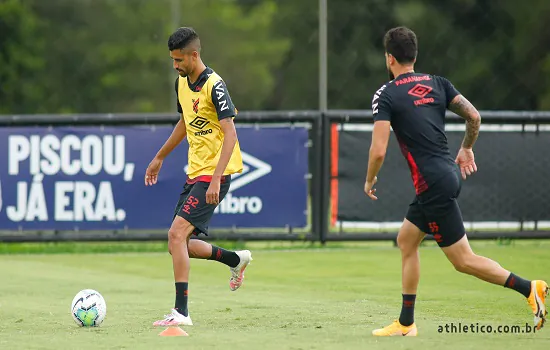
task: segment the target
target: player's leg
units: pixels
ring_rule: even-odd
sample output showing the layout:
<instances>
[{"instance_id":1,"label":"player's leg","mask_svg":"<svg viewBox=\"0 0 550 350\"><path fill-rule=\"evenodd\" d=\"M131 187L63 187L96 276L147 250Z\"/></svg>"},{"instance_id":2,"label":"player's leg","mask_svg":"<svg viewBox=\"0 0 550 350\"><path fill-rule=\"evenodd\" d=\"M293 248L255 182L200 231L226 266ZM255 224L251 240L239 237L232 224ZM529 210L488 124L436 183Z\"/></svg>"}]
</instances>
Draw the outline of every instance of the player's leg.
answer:
<instances>
[{"instance_id":1,"label":"player's leg","mask_svg":"<svg viewBox=\"0 0 550 350\"><path fill-rule=\"evenodd\" d=\"M169 247L172 252L172 256L174 275L176 286L176 294L175 309L181 314L188 317L187 300L190 265L189 256L187 248L187 241L194 229L194 226L186 220L179 216L176 216L168 233L169 239Z\"/></svg>"},{"instance_id":2,"label":"player's leg","mask_svg":"<svg viewBox=\"0 0 550 350\"><path fill-rule=\"evenodd\" d=\"M154 325L159 326L192 325L187 306L188 296L188 286L190 265L189 262L189 254L187 248L187 242L195 227L188 221L180 216L176 216L173 221L168 233L169 249L172 259L176 293L175 305L170 314L166 315L164 319L155 322Z\"/></svg>"},{"instance_id":3,"label":"player's leg","mask_svg":"<svg viewBox=\"0 0 550 350\"><path fill-rule=\"evenodd\" d=\"M213 246L206 242L195 239L191 239L189 243L191 257L216 260L229 265L231 274L229 284L232 291L237 290L242 284L244 280L244 271L250 263L252 259L251 252L247 250L233 252L225 250L219 247ZM186 214L195 227L195 234L203 233L208 236L208 229L209 223L213 215L216 205L206 204L206 193L210 184L206 182L197 182L189 194L188 201L190 208L183 206L183 210L190 209L192 214ZM230 186L230 177L228 176L221 182L220 189L220 202L225 198Z\"/></svg>"},{"instance_id":4,"label":"player's leg","mask_svg":"<svg viewBox=\"0 0 550 350\"><path fill-rule=\"evenodd\" d=\"M414 309L418 284L420 277L420 264L419 247L425 235L416 225L405 219L404 223L398 235L397 242L401 252L402 260L402 296L403 298L402 307L399 319L400 324L404 326L411 326L414 322Z\"/></svg>"},{"instance_id":5,"label":"player's leg","mask_svg":"<svg viewBox=\"0 0 550 350\"><path fill-rule=\"evenodd\" d=\"M229 265L231 275L229 281L230 290L235 291L241 287L244 281L245 275L245 271L247 267L253 259L250 250L241 250L233 253L238 254L239 260L238 265L234 266ZM220 191L220 203L229 191L231 179L228 175L227 180L221 184ZM222 261L224 254L228 251L225 251L218 247L213 247L212 256L215 260ZM214 210L212 209L212 215Z\"/></svg>"},{"instance_id":6,"label":"player's leg","mask_svg":"<svg viewBox=\"0 0 550 350\"><path fill-rule=\"evenodd\" d=\"M548 285L545 281L539 280L530 281L520 277L503 268L499 263L488 258L475 254L471 248L466 235L464 235L459 241L449 246L442 247L443 251L454 266L457 271L474 276L484 281L515 290L525 296L534 314L534 323L536 328L541 329L545 322L547 313L545 305L545 299L548 293Z\"/></svg>"},{"instance_id":7,"label":"player's leg","mask_svg":"<svg viewBox=\"0 0 550 350\"><path fill-rule=\"evenodd\" d=\"M442 250L453 265L457 271L474 276L487 282L499 285L504 285L511 273L494 261L485 257L477 255L473 252L470 246L466 234L459 241L449 246L442 246ZM518 277L518 291L525 295L525 293L529 293L530 286L530 282Z\"/></svg>"},{"instance_id":8,"label":"player's leg","mask_svg":"<svg viewBox=\"0 0 550 350\"><path fill-rule=\"evenodd\" d=\"M441 182L439 186L441 196L425 207L425 213L429 221L431 231L445 254L457 271L474 276L484 281L516 290L527 298L535 316L535 325L539 330L545 322L546 310L544 304L548 289L548 285L543 281L530 281L522 278L505 269L495 261L476 254L472 251L466 235L461 211L458 204L457 199L460 192L460 179L458 175L453 173ZM445 193L445 189L451 189L456 188L455 193Z\"/></svg>"},{"instance_id":9,"label":"player's leg","mask_svg":"<svg viewBox=\"0 0 550 350\"><path fill-rule=\"evenodd\" d=\"M251 252L248 250L233 251L227 250L198 239L191 239L188 246L189 252L189 257L197 259L204 259L217 261L226 265L230 268L231 275L230 280L230 289L235 292L242 284L244 280L244 272L246 268L250 263L252 259Z\"/></svg>"},{"instance_id":10,"label":"player's leg","mask_svg":"<svg viewBox=\"0 0 550 350\"><path fill-rule=\"evenodd\" d=\"M215 260L234 268L239 264L240 258L237 253L220 248L198 239L190 239L188 245L189 258L204 259ZM184 190L181 195L174 214L174 218L187 202L192 188L192 185L187 184L184 188ZM225 192L220 194L225 196Z\"/></svg>"},{"instance_id":11,"label":"player's leg","mask_svg":"<svg viewBox=\"0 0 550 350\"><path fill-rule=\"evenodd\" d=\"M405 220L398 234L397 241L402 257L402 306L399 318L389 325L383 328L374 330L372 333L376 336L417 336L417 329L414 320L414 312L417 289L419 283L420 273L420 269L419 246L426 234L418 227L423 227L424 217L416 199L410 206Z\"/></svg>"},{"instance_id":12,"label":"player's leg","mask_svg":"<svg viewBox=\"0 0 550 350\"><path fill-rule=\"evenodd\" d=\"M190 258L200 259L204 259L217 261L230 267L235 267L240 263L240 258L237 252L224 249L206 242L199 239L190 239L188 246L189 254Z\"/></svg>"}]
</instances>

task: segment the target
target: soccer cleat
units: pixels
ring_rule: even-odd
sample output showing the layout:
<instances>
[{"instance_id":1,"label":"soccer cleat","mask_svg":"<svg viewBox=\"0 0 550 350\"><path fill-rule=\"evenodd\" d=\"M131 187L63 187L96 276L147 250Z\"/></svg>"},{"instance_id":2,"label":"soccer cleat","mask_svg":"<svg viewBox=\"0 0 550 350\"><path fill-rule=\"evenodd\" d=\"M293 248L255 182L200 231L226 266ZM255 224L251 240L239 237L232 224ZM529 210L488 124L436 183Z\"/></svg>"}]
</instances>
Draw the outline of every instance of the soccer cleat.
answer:
<instances>
[{"instance_id":1,"label":"soccer cleat","mask_svg":"<svg viewBox=\"0 0 550 350\"><path fill-rule=\"evenodd\" d=\"M176 309L172 309L172 310L171 314L165 315L165 317L163 320L159 320L153 323L153 326L164 326L162 327L171 326L179 326L186 325L190 326L193 325L192 321L189 315L185 316L179 313Z\"/></svg>"},{"instance_id":2,"label":"soccer cleat","mask_svg":"<svg viewBox=\"0 0 550 350\"><path fill-rule=\"evenodd\" d=\"M397 319L393 323L383 328L374 330L372 333L375 336L417 336L417 328L415 323L409 326L402 326Z\"/></svg>"},{"instance_id":3,"label":"soccer cleat","mask_svg":"<svg viewBox=\"0 0 550 350\"><path fill-rule=\"evenodd\" d=\"M549 290L548 284L544 281L540 280L532 280L531 283L531 293L527 299L530 306L533 311L534 315L534 324L536 329L539 330L542 328L546 320L546 316L548 313L545 306L545 299L548 294Z\"/></svg>"},{"instance_id":4,"label":"soccer cleat","mask_svg":"<svg viewBox=\"0 0 550 350\"><path fill-rule=\"evenodd\" d=\"M231 291L236 291L242 284L244 280L244 272L246 268L250 263L253 259L249 250L245 250L241 251L237 251L236 254L239 256L240 260L239 264L235 267L230 269L232 275L229 282L230 287Z\"/></svg>"}]
</instances>

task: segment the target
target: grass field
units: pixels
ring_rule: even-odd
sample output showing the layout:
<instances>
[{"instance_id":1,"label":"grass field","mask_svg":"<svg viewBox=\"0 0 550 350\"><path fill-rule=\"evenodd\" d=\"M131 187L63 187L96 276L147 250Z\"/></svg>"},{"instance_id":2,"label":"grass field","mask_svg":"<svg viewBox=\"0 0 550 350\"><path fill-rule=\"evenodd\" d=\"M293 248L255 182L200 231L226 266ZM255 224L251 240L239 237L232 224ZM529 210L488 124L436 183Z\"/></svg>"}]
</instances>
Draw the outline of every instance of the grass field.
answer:
<instances>
[{"instance_id":1,"label":"grass field","mask_svg":"<svg viewBox=\"0 0 550 350\"><path fill-rule=\"evenodd\" d=\"M455 271L436 247L428 245L421 250L422 273L416 309L416 319L419 329L419 337L377 338L370 335L373 329L388 323L398 316L400 308L400 251L386 244L329 247L320 249L292 249L283 245L269 249L252 245L254 260L247 271L245 286L236 292L230 292L228 286L229 270L217 262L193 260L192 264L190 290L190 310L195 326L183 327L191 336L172 338L159 337L160 328L152 328L152 322L168 312L173 303L173 287L170 256L166 253L157 252L34 254L0 254L0 349L228 349L407 349L420 348L424 350L445 348L466 349L538 348L550 342L550 326L534 334L451 334L438 332L438 326L453 323L488 325L493 327L531 324L533 319L525 299L517 293L504 288L483 283ZM514 243L507 245L478 242L473 244L475 252L497 260L505 267L527 278L541 278L550 280L549 242ZM75 294L83 288L98 289L106 299L108 308L107 316L102 326L94 329L77 328L69 313L70 302ZM78 244L79 250L86 250L86 244Z\"/></svg>"}]
</instances>

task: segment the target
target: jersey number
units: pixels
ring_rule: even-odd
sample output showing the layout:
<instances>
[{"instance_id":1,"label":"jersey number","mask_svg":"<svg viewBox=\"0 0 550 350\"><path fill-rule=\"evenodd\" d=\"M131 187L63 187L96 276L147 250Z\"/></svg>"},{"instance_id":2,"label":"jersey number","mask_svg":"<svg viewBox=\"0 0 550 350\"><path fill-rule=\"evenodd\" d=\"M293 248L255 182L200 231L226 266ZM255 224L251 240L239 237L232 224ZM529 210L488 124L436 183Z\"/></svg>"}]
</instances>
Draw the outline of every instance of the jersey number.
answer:
<instances>
[{"instance_id":1,"label":"jersey number","mask_svg":"<svg viewBox=\"0 0 550 350\"><path fill-rule=\"evenodd\" d=\"M188 214L190 214L190 211L191 207L194 208L196 208L199 202L199 201L196 197L192 196L189 196L186 203L183 207L183 211Z\"/></svg>"}]
</instances>

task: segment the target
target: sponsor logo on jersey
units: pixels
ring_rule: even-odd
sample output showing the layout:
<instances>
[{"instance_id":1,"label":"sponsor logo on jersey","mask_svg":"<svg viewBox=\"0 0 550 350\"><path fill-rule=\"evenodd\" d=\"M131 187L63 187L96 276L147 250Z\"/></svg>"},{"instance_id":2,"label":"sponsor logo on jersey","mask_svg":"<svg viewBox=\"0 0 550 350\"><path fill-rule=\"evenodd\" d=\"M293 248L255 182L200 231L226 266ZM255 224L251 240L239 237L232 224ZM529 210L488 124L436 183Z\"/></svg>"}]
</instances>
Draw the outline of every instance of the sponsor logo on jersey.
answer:
<instances>
[{"instance_id":1,"label":"sponsor logo on jersey","mask_svg":"<svg viewBox=\"0 0 550 350\"><path fill-rule=\"evenodd\" d=\"M226 90L224 87L222 80L220 80L214 84L214 91L217 97L217 102L219 107L219 111L221 112L229 109L227 98Z\"/></svg>"},{"instance_id":2,"label":"sponsor logo on jersey","mask_svg":"<svg viewBox=\"0 0 550 350\"><path fill-rule=\"evenodd\" d=\"M192 99L193 105L193 111L196 113L198 113L198 107L200 99L198 97L195 101L195 99Z\"/></svg>"},{"instance_id":3,"label":"sponsor logo on jersey","mask_svg":"<svg viewBox=\"0 0 550 350\"><path fill-rule=\"evenodd\" d=\"M409 94L416 97L423 98L433 90L433 88L429 86L421 84L416 84L413 88L408 91L408 95Z\"/></svg>"},{"instance_id":4,"label":"sponsor logo on jersey","mask_svg":"<svg viewBox=\"0 0 550 350\"><path fill-rule=\"evenodd\" d=\"M420 99L414 101L415 106L423 105L424 104L433 103L435 102L434 98L426 98L426 96L434 89L431 87L426 85L420 84L416 84L415 86L408 91L408 94L412 96L420 98Z\"/></svg>"},{"instance_id":5,"label":"sponsor logo on jersey","mask_svg":"<svg viewBox=\"0 0 550 350\"><path fill-rule=\"evenodd\" d=\"M204 136L212 133L214 131L210 128L211 129L204 129L210 122L205 118L198 116L193 120L193 121L189 123L189 125L195 128L201 130L194 133L195 136Z\"/></svg>"},{"instance_id":6,"label":"sponsor logo on jersey","mask_svg":"<svg viewBox=\"0 0 550 350\"><path fill-rule=\"evenodd\" d=\"M376 92L373 98L372 102L372 106L373 114L377 114L378 112L378 103L377 101L380 97L382 93L386 87L386 85L384 85L377 91Z\"/></svg>"}]
</instances>

